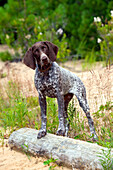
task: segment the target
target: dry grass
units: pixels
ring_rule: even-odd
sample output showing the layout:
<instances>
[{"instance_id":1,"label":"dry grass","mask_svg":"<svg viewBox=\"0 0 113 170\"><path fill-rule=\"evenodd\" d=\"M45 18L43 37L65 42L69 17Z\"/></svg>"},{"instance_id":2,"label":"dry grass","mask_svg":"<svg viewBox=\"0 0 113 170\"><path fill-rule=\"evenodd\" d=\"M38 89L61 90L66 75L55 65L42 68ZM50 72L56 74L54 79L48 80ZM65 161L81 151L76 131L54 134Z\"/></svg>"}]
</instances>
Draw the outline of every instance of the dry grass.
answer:
<instances>
[{"instance_id":1,"label":"dry grass","mask_svg":"<svg viewBox=\"0 0 113 170\"><path fill-rule=\"evenodd\" d=\"M96 112L98 109L100 105L104 104L108 101L113 101L113 83L112 79L113 75L113 67L110 68L112 69L103 68L100 66L94 70L84 71L83 73L80 61L78 64L76 63L73 64L73 62L67 62L67 64L65 63L64 67L74 72L75 70L79 70L79 72L75 72L81 79L83 82L86 88L88 101L90 108L91 112ZM0 62L0 75L1 75L5 74L6 76L5 77L0 79L0 85L3 93L5 91L4 89L7 82L12 80L18 84L18 86L23 94L23 95L27 97L30 96L38 96L38 94L35 88L34 83L34 75L35 71L25 66L24 64L20 63L6 63ZM77 101L77 106L80 110L80 106L79 108L78 103ZM74 70L75 66L77 68Z\"/></svg>"}]
</instances>

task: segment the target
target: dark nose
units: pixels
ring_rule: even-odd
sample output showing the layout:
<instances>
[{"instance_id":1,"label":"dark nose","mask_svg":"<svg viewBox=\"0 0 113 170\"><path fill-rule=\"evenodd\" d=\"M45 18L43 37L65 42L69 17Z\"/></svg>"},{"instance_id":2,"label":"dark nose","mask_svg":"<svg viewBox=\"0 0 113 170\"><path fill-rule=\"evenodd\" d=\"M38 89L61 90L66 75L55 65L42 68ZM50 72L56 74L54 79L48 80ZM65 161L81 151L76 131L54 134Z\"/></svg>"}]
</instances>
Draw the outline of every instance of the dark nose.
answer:
<instances>
[{"instance_id":1,"label":"dark nose","mask_svg":"<svg viewBox=\"0 0 113 170\"><path fill-rule=\"evenodd\" d=\"M47 61L47 57L45 56L43 56L42 59L42 61Z\"/></svg>"}]
</instances>

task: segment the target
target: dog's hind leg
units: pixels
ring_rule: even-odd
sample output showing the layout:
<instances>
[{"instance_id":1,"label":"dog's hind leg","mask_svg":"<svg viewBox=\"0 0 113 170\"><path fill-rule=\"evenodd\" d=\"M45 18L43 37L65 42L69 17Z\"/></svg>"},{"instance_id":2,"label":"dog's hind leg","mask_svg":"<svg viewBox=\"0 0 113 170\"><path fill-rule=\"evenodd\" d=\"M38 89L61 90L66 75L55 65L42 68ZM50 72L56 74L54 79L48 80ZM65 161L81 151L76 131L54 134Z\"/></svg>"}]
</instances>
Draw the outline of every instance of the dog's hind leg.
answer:
<instances>
[{"instance_id":1,"label":"dog's hind leg","mask_svg":"<svg viewBox=\"0 0 113 170\"><path fill-rule=\"evenodd\" d=\"M75 94L79 102L79 104L85 113L88 120L88 122L90 130L91 135L93 140L96 141L98 138L95 131L93 119L91 118L89 106L87 102L86 96L86 92L84 87L83 90L81 93L77 93Z\"/></svg>"}]
</instances>

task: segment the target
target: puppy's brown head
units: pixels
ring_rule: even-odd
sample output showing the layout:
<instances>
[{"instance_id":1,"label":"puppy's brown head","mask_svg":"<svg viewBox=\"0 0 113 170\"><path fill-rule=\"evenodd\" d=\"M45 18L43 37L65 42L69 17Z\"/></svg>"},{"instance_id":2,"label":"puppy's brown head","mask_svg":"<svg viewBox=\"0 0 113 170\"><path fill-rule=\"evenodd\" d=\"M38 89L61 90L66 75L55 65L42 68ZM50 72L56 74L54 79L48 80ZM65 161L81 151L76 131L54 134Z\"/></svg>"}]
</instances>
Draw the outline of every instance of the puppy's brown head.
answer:
<instances>
[{"instance_id":1,"label":"puppy's brown head","mask_svg":"<svg viewBox=\"0 0 113 170\"><path fill-rule=\"evenodd\" d=\"M23 63L29 67L33 69L37 68L36 67L36 63L38 64L39 68L39 69L43 69L43 70L47 68L48 66L49 65L56 60L57 53L58 51L58 47L52 43L47 41L42 41L44 42L38 42L34 44L31 48L29 48L25 55L24 60L23 58Z\"/></svg>"}]
</instances>

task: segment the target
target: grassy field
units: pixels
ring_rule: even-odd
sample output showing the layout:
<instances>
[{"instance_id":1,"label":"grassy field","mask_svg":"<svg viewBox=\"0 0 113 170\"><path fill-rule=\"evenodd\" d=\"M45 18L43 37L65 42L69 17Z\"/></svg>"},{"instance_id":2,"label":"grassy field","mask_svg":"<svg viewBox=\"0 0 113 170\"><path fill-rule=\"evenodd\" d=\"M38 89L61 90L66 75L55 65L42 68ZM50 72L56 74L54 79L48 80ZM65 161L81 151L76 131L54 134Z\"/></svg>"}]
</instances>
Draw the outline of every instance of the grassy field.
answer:
<instances>
[{"instance_id":1,"label":"grassy field","mask_svg":"<svg viewBox=\"0 0 113 170\"><path fill-rule=\"evenodd\" d=\"M22 127L28 127L32 128L39 129L41 125L40 109L38 99L38 94L34 86L34 71L25 66L21 63L6 63L0 62L0 140L1 146L4 146L4 139L7 139L12 132ZM110 69L104 68L100 65L91 70L87 70L83 71L82 67L80 62L77 63L73 62L67 62L62 66L76 73L82 80L86 86L88 102L90 106L91 114L93 118L95 126L96 131L99 139L97 143L102 146L106 147L111 148L113 147L113 89L113 84L112 80L113 74L113 68ZM68 113L70 121L69 137L76 139L84 140L85 141L92 142L90 135L89 128L86 117L84 113L80 107L76 98L74 97L70 103L68 109ZM55 134L57 130L58 126L58 110L57 103L55 99L47 98L47 132L50 133Z\"/></svg>"},{"instance_id":2,"label":"grassy field","mask_svg":"<svg viewBox=\"0 0 113 170\"><path fill-rule=\"evenodd\" d=\"M0 73L0 80L1 78L0 85L0 125L4 130L4 134L8 130L9 134L14 130L23 127L29 127L39 129L41 124L40 113L40 109L38 101L38 94L35 88L33 83L34 71L28 68L21 63L15 63L3 65ZM99 69L91 71L88 71L77 73L78 75L83 81L86 87L88 100L91 110L91 114L94 120L95 126L99 139L99 144L105 146L108 141L113 147L112 124L113 117L112 88L112 80L111 78L113 70L109 70L102 67L101 72ZM70 121L70 126L69 137L70 137L87 141L91 141L90 137L89 128L87 123L87 119L81 108L79 107L78 102L75 97L70 103L68 109L68 113ZM58 126L58 110L56 100L54 99L47 98L48 107L47 110L47 132L55 134ZM70 71L76 68L75 62L73 65L69 63L66 65L65 63L64 67L69 66L71 67ZM2 130L1 132L1 136L4 136Z\"/></svg>"}]
</instances>

